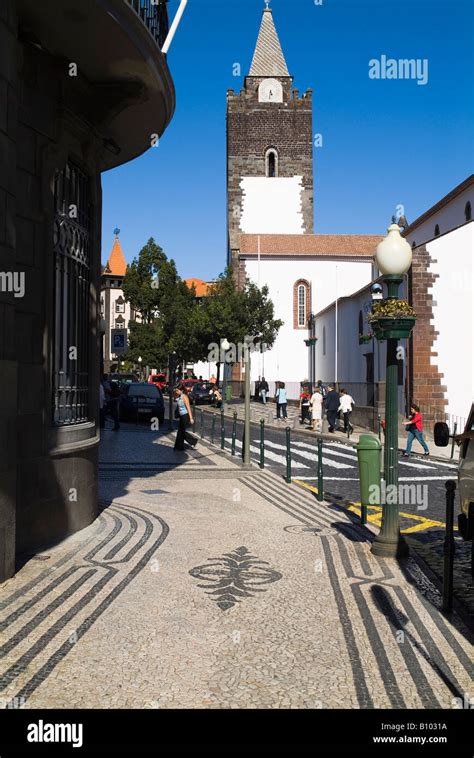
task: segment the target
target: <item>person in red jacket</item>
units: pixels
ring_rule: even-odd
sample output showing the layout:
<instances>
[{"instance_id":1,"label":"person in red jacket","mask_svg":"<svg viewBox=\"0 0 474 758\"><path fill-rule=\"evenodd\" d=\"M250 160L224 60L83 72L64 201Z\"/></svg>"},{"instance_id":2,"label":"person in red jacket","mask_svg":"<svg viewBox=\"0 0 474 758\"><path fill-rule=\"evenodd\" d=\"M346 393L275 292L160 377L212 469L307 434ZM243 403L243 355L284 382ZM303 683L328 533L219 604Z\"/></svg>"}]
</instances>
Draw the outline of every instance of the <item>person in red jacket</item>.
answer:
<instances>
[{"instance_id":1,"label":"person in red jacket","mask_svg":"<svg viewBox=\"0 0 474 758\"><path fill-rule=\"evenodd\" d=\"M414 439L418 440L424 450L424 455L429 455L429 450L424 438L422 430L423 428L422 417L419 406L413 403L410 409L411 413L410 419L405 422L408 434L406 450L403 452L403 456L410 457L412 444Z\"/></svg>"}]
</instances>

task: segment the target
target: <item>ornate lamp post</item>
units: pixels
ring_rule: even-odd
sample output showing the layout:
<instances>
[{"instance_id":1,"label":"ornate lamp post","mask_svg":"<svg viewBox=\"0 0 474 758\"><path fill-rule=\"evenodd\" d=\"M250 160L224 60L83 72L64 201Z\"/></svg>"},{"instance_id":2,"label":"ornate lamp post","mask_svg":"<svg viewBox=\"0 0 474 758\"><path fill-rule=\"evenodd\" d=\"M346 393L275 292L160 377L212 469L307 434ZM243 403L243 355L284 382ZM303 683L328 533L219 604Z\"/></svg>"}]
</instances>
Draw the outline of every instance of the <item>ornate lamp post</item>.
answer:
<instances>
[{"instance_id":1,"label":"ornate lamp post","mask_svg":"<svg viewBox=\"0 0 474 758\"><path fill-rule=\"evenodd\" d=\"M140 356L138 357L139 367L139 378L141 382L142 380L142 357Z\"/></svg>"},{"instance_id":2,"label":"ornate lamp post","mask_svg":"<svg viewBox=\"0 0 474 758\"><path fill-rule=\"evenodd\" d=\"M397 351L398 339L410 337L416 319L408 307L397 306L399 287L403 280L403 276L410 268L412 261L412 251L410 245L400 236L400 227L393 223L388 229L388 234L377 248L375 260L379 270L384 276L384 282L387 287L387 299L379 302L373 311L371 322L375 337L379 340L387 340L386 385L386 420L384 464L387 498L388 502L382 505L382 520L381 529L372 546L372 554L383 557L403 557L408 555L408 546L400 533L398 495L398 364Z\"/></svg>"},{"instance_id":3,"label":"ornate lamp post","mask_svg":"<svg viewBox=\"0 0 474 758\"><path fill-rule=\"evenodd\" d=\"M222 408L225 412L226 393L228 374L228 364L225 356L223 364L223 381L222 404ZM224 354L229 350L231 346L227 338L221 339L221 351L224 351Z\"/></svg>"}]
</instances>

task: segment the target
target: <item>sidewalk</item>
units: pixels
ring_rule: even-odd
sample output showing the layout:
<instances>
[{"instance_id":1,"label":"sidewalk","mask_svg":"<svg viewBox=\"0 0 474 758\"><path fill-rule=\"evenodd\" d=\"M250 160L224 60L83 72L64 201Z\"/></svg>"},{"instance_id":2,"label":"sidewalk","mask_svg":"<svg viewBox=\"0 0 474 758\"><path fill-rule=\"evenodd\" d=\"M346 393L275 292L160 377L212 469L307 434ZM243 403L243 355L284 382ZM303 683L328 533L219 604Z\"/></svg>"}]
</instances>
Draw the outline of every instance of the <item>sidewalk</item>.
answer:
<instances>
[{"instance_id":1,"label":"sidewalk","mask_svg":"<svg viewBox=\"0 0 474 758\"><path fill-rule=\"evenodd\" d=\"M101 517L88 528L28 562L15 577L0 588L4 614L2 697L4 705L13 697L24 708L450 708L472 690L470 634L456 614L448 621L439 610L440 594L411 557L402 564L373 557L369 548L373 534L339 506L316 502L313 496L266 471L245 471L228 456L202 442L196 452L176 453L171 449L175 437L123 428L120 434L105 433L101 446Z\"/></svg>"},{"instance_id":2,"label":"sidewalk","mask_svg":"<svg viewBox=\"0 0 474 758\"><path fill-rule=\"evenodd\" d=\"M307 422L303 425L299 423L300 414L297 406L288 406L288 419L276 420L276 405L269 402L265 405L257 401L251 401L251 421L258 424L263 418L266 426L273 428L284 429L289 426L294 430L315 437L320 435L310 430ZM358 426L354 426L354 431L349 439L343 431L332 433L327 432L327 422L324 417L322 439L330 442L339 441L352 447L356 447L362 434L375 434L371 430ZM451 442L447 448L436 447L432 435L424 429L424 435L430 450L430 459L445 462L451 460L457 464L460 449L455 444L453 460L451 457ZM231 418L236 411L238 420L243 420L245 415L244 408L244 402L240 400L233 400L225 405L225 416ZM399 449L403 450L406 437L404 429L399 429ZM219 410L207 405L198 405L196 411L203 410L220 414ZM412 452L416 457L418 443L415 441Z\"/></svg>"}]
</instances>

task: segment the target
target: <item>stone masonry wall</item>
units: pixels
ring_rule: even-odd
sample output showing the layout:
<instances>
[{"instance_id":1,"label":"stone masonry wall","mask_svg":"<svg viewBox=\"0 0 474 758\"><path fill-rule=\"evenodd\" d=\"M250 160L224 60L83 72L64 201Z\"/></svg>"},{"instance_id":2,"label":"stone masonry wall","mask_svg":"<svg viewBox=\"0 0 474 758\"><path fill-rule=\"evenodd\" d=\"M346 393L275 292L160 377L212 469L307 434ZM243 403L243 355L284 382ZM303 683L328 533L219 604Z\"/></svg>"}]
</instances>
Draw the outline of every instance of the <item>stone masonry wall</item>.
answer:
<instances>
[{"instance_id":1,"label":"stone masonry wall","mask_svg":"<svg viewBox=\"0 0 474 758\"><path fill-rule=\"evenodd\" d=\"M262 78L247 77L244 89L236 95L229 89L227 100L227 170L229 251L239 249L240 221L242 210L242 193L240 182L243 176L250 177L265 176L265 152L270 147L275 147L279 155L278 176L283 177L303 176L302 206L304 233L313 233L313 171L312 148L312 91L308 91L304 97L300 98L297 91L291 89L291 79L280 79L284 86L283 103L258 103L258 87Z\"/></svg>"},{"instance_id":2,"label":"stone masonry wall","mask_svg":"<svg viewBox=\"0 0 474 758\"><path fill-rule=\"evenodd\" d=\"M17 347L15 339L15 297L0 286L0 500L0 582L14 574L15 561L16 493L16 421L18 365L17 360ZM0 4L0 161L2 168L0 175L0 273L14 273L16 260L16 230L15 223L17 194L16 171L16 143L18 104L17 41L15 10L13 0L3 0Z\"/></svg>"},{"instance_id":3,"label":"stone masonry wall","mask_svg":"<svg viewBox=\"0 0 474 758\"><path fill-rule=\"evenodd\" d=\"M429 272L430 256L424 245L414 250L411 277L411 302L417 314L417 319L412 338L412 401L420 405L426 427L432 426L433 422L443 420L447 403L445 396L448 387L442 384L443 374L439 372L435 359L438 354L432 350L437 333L432 323L434 302L430 290L437 276Z\"/></svg>"}]
</instances>

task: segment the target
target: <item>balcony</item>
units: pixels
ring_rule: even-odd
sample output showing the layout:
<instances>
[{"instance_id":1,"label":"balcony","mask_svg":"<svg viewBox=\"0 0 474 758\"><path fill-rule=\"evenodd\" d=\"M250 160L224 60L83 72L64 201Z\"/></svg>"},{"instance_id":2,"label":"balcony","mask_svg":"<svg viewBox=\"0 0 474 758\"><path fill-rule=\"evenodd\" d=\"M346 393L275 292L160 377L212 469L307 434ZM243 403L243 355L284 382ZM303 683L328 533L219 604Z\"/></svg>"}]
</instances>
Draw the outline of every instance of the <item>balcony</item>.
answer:
<instances>
[{"instance_id":1,"label":"balcony","mask_svg":"<svg viewBox=\"0 0 474 758\"><path fill-rule=\"evenodd\" d=\"M133 9L148 29L161 51L164 44L169 28L167 5L165 0L158 0L158 4L150 0L125 0Z\"/></svg>"},{"instance_id":2,"label":"balcony","mask_svg":"<svg viewBox=\"0 0 474 758\"><path fill-rule=\"evenodd\" d=\"M104 147L101 170L106 170L122 164L142 154L151 147L151 135L162 135L172 118L175 107L175 93L172 79L165 56L161 50L168 31L167 3L163 0L154 3L150 0L80 0L17 0L19 37L24 43L33 45L37 54L50 61L52 72L63 79L61 108L83 119L103 141ZM77 64L78 76L74 79L67 73L70 63Z\"/></svg>"}]
</instances>

